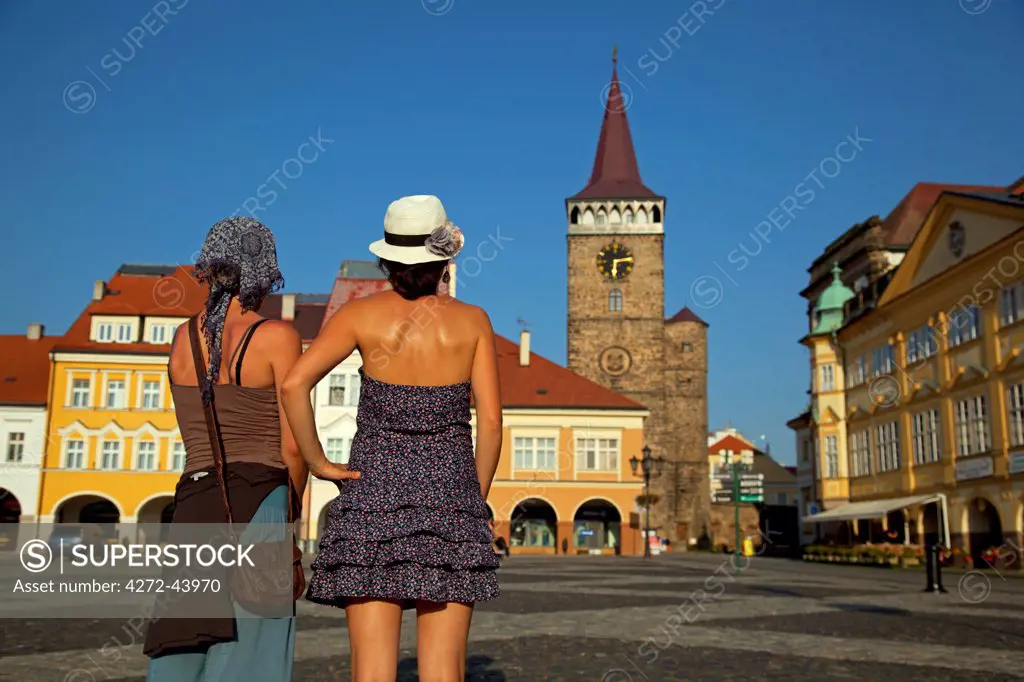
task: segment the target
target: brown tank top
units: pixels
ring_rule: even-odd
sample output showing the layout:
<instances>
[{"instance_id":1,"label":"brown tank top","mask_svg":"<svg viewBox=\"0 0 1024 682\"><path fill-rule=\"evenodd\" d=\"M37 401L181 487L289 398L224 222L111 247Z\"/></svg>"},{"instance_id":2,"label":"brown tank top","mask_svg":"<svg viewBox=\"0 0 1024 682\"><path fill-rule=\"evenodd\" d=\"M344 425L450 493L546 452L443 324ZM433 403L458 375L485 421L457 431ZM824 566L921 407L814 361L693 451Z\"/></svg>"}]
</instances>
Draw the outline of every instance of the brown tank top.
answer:
<instances>
[{"instance_id":1,"label":"brown tank top","mask_svg":"<svg viewBox=\"0 0 1024 682\"><path fill-rule=\"evenodd\" d=\"M281 455L280 413L275 387L255 388L242 386L236 382L214 385L215 406L222 437L226 465L238 462L258 463L278 468L285 468ZM186 451L184 475L215 466L199 387L171 383L171 389L179 428ZM245 333L236 353L235 382L241 381L242 361L249 342L257 327L266 319L255 322Z\"/></svg>"}]
</instances>

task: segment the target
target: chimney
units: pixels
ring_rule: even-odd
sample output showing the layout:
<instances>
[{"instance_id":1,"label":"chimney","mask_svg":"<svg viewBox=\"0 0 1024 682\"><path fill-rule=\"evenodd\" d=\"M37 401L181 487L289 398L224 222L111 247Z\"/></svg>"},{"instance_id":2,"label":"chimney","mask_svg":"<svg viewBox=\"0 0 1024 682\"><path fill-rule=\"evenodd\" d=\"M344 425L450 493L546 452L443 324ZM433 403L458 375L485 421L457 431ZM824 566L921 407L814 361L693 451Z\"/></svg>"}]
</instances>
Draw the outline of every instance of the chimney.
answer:
<instances>
[{"instance_id":1,"label":"chimney","mask_svg":"<svg viewBox=\"0 0 1024 682\"><path fill-rule=\"evenodd\" d=\"M519 356L519 365L523 367L529 366L530 362L530 332L524 329L520 333Z\"/></svg>"},{"instance_id":2,"label":"chimney","mask_svg":"<svg viewBox=\"0 0 1024 682\"><path fill-rule=\"evenodd\" d=\"M106 291L106 286L104 280L96 280L94 284L93 294L92 299L94 301L98 301L102 300Z\"/></svg>"},{"instance_id":3,"label":"chimney","mask_svg":"<svg viewBox=\"0 0 1024 682\"><path fill-rule=\"evenodd\" d=\"M281 320L285 321L293 321L295 317L296 294L283 294L282 297Z\"/></svg>"},{"instance_id":4,"label":"chimney","mask_svg":"<svg viewBox=\"0 0 1024 682\"><path fill-rule=\"evenodd\" d=\"M31 340L38 340L42 338L44 334L44 325L40 323L29 323L27 331L27 338Z\"/></svg>"}]
</instances>

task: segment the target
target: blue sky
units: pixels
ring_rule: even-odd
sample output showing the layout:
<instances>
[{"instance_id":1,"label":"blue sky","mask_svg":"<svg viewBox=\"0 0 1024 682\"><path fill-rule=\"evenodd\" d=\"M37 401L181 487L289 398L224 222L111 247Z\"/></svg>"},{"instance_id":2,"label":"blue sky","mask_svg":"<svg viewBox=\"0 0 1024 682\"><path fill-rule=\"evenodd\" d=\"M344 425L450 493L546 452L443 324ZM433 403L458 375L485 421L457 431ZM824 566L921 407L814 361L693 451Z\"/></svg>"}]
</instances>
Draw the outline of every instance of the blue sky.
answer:
<instances>
[{"instance_id":1,"label":"blue sky","mask_svg":"<svg viewBox=\"0 0 1024 682\"><path fill-rule=\"evenodd\" d=\"M565 363L566 257L564 199L584 187L592 165L613 45L617 44L634 139L645 184L667 197L666 314L689 304L710 323L710 425L731 423L753 437L766 433L776 457L792 462L793 439L784 421L803 410L808 385L806 351L796 343L807 327L800 291L808 283L806 268L832 238L871 214L885 215L917 181L1006 184L1024 173L1024 137L1020 133L1019 41L1024 5L1010 0L829 3L807 0L778 3L707 0L702 18L688 4L596 1L392 0L370 3L181 0L105 3L78 1L61 4L0 2L0 57L7 66L2 87L0 191L7 272L0 331L19 334L33 320L61 333L87 302L93 280L109 277L122 262L188 263L210 225L261 193L259 217L275 231L288 291L326 292L341 259L366 257L389 201L408 193L438 194L473 245L501 232L505 248L464 283L459 296L487 308L498 332L515 338L518 316L531 322L536 352ZM816 195L785 223L778 208L800 182L809 183ZM839 143L858 132L862 142L839 150L846 162L828 161ZM744 262L733 253L743 244L752 255ZM759 228L770 216L783 228Z\"/></svg>"}]
</instances>

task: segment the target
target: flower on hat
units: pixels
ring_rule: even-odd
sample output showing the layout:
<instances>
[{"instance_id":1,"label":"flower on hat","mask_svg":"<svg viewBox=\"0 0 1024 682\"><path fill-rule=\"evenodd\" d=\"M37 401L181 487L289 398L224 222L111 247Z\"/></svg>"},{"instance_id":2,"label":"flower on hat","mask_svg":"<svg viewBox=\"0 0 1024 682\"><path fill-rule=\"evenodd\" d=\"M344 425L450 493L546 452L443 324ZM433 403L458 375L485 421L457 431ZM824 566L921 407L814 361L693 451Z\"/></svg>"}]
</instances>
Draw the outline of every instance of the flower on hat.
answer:
<instances>
[{"instance_id":1,"label":"flower on hat","mask_svg":"<svg viewBox=\"0 0 1024 682\"><path fill-rule=\"evenodd\" d=\"M427 249L433 254L447 258L453 258L461 249L464 243L464 237L462 231L449 221L445 221L442 225L434 229L430 234L424 244Z\"/></svg>"}]
</instances>

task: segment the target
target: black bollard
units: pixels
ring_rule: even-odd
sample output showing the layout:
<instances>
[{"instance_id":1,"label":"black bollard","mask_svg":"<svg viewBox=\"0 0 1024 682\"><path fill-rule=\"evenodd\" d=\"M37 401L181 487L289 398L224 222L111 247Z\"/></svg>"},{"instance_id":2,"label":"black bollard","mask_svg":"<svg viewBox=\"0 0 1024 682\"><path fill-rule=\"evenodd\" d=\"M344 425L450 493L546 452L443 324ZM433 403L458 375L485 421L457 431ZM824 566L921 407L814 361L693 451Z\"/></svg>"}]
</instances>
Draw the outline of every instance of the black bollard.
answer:
<instances>
[{"instance_id":1,"label":"black bollard","mask_svg":"<svg viewBox=\"0 0 1024 682\"><path fill-rule=\"evenodd\" d=\"M943 548L937 544L935 547L935 579L938 593L947 593L947 592L942 583L942 565L941 552Z\"/></svg>"},{"instance_id":2,"label":"black bollard","mask_svg":"<svg viewBox=\"0 0 1024 682\"><path fill-rule=\"evenodd\" d=\"M928 593L935 592L937 587L935 577L936 560L937 556L934 551L935 545L930 545L925 549L926 571L926 587L924 592Z\"/></svg>"}]
</instances>

